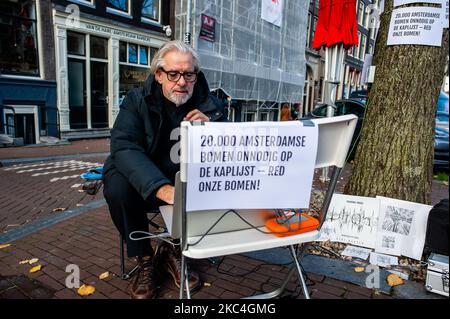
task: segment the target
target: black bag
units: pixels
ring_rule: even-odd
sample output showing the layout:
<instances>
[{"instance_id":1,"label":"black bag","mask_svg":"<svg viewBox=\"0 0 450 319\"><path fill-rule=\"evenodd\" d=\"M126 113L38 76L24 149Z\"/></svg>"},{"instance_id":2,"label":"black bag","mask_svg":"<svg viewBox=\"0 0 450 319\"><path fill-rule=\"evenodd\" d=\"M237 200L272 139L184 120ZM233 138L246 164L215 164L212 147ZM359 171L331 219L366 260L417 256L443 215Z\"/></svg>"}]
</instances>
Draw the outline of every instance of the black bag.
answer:
<instances>
[{"instance_id":1,"label":"black bag","mask_svg":"<svg viewBox=\"0 0 450 319\"><path fill-rule=\"evenodd\" d=\"M430 210L428 218L426 235L425 239L424 254L427 255L431 253L435 253L444 255L449 256L449 199L443 199Z\"/></svg>"}]
</instances>

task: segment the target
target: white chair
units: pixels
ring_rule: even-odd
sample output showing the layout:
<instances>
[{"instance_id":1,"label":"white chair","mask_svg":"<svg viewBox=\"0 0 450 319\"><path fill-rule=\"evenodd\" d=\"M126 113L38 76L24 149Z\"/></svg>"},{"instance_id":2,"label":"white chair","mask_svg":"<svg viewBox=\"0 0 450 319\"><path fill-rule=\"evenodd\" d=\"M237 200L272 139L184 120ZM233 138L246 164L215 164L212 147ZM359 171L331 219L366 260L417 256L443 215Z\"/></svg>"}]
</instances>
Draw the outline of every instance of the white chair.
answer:
<instances>
[{"instance_id":1,"label":"white chair","mask_svg":"<svg viewBox=\"0 0 450 319\"><path fill-rule=\"evenodd\" d=\"M272 292L253 296L249 298L273 298L279 296L283 291L296 269L298 273L305 298L310 299L299 262L307 245L302 245L300 252L296 252L296 246L300 244L306 244L318 239L320 235L320 228L325 220L327 211L341 171L344 166L358 117L351 115L341 116L310 120L319 127L318 146L315 168L335 167L334 168L319 216L320 225L318 229L309 232L283 237L277 237L272 234L267 234L260 232L253 228L245 229L240 228L234 231L222 233L207 233L202 236L189 236L189 228L191 223L195 222L195 218L201 218L201 216L196 217L186 214L186 190L188 186L186 178L186 165L183 161L182 155L180 172L177 179L176 187L175 210L178 205L181 210L181 235L182 257L182 274L180 292L180 298L184 298L184 290L186 290L186 297L190 298L190 290L184 288L189 286L187 273L186 258L201 259L279 247L288 246L295 262L296 267L292 266L285 280L280 288ZM186 147L187 133L187 126L193 123L182 123L181 130L181 148ZM265 226L260 226L262 231L270 232Z\"/></svg>"}]
</instances>

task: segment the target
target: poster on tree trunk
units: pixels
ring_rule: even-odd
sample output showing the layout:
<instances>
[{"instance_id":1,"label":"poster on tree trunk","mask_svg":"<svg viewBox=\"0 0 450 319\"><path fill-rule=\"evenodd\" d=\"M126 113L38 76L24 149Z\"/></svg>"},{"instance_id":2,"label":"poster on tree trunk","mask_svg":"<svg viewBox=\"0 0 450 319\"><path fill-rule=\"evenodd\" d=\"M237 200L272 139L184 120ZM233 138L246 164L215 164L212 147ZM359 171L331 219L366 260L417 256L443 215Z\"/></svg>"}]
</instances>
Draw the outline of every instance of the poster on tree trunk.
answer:
<instances>
[{"instance_id":1,"label":"poster on tree trunk","mask_svg":"<svg viewBox=\"0 0 450 319\"><path fill-rule=\"evenodd\" d=\"M391 17L387 43L387 45L404 45L411 44L433 46L441 46L443 25L442 25L444 13L442 8L422 7L407 7L393 10Z\"/></svg>"}]
</instances>

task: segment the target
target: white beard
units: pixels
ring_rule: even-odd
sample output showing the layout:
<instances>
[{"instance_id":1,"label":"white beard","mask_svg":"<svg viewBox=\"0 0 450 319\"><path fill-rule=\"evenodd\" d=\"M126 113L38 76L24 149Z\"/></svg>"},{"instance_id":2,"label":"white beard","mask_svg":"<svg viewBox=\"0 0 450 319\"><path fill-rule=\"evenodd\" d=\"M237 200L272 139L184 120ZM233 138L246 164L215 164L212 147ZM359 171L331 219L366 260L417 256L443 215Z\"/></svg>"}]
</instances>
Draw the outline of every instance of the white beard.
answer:
<instances>
[{"instance_id":1,"label":"white beard","mask_svg":"<svg viewBox=\"0 0 450 319\"><path fill-rule=\"evenodd\" d=\"M182 95L178 95L175 93L171 93L168 98L168 100L172 102L178 107L183 104L184 104L191 98L192 94L193 93L190 93Z\"/></svg>"}]
</instances>

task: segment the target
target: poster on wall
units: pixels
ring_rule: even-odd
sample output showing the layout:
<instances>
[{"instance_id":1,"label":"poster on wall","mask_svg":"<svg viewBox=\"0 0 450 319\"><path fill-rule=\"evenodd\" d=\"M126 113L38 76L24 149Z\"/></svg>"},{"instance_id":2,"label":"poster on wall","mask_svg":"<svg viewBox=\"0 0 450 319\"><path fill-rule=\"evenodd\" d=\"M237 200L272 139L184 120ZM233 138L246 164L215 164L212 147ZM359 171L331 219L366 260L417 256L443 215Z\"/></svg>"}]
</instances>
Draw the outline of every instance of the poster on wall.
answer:
<instances>
[{"instance_id":1,"label":"poster on wall","mask_svg":"<svg viewBox=\"0 0 450 319\"><path fill-rule=\"evenodd\" d=\"M281 27L282 21L283 0L261 0L262 2L261 17L262 19L279 27Z\"/></svg>"},{"instance_id":2,"label":"poster on wall","mask_svg":"<svg viewBox=\"0 0 450 319\"><path fill-rule=\"evenodd\" d=\"M199 37L204 40L211 42L215 42L215 19L211 17L204 14L202 14L201 17L201 26L200 33Z\"/></svg>"},{"instance_id":3,"label":"poster on wall","mask_svg":"<svg viewBox=\"0 0 450 319\"><path fill-rule=\"evenodd\" d=\"M388 36L387 45L404 45L411 44L433 46L441 46L442 38L442 25L444 13L442 8L422 7L408 7L404 8L396 9L392 11Z\"/></svg>"}]
</instances>

